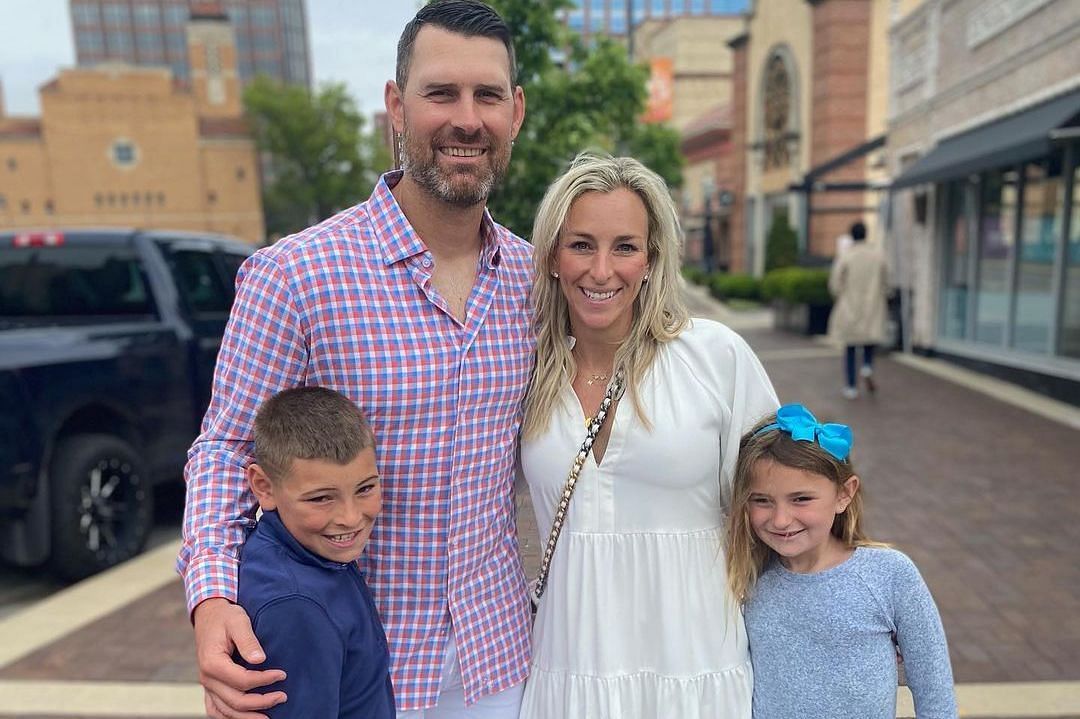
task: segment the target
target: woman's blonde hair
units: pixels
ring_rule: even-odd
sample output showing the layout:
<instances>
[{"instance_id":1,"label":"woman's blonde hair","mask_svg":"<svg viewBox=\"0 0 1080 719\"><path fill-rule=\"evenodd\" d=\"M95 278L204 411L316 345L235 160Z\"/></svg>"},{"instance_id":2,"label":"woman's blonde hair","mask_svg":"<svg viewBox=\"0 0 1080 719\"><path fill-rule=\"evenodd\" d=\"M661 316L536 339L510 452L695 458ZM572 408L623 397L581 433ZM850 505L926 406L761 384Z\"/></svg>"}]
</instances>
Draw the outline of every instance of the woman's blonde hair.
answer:
<instances>
[{"instance_id":1,"label":"woman's blonde hair","mask_svg":"<svg viewBox=\"0 0 1080 719\"><path fill-rule=\"evenodd\" d=\"M659 176L634 159L587 152L577 156L566 172L549 187L538 209L532 235L534 268L532 300L537 341L537 358L525 403L524 436L533 437L546 430L563 388L575 376L576 366L567 339L570 333L568 306L557 279L552 277L559 237L573 203L587 192L609 193L621 188L637 193L648 214L648 278L634 302L632 326L629 333L616 352L614 366L622 369L638 416L648 426L637 392L637 386L654 359L660 344L673 340L686 325L689 317L680 293L683 281L680 270L681 233L676 209L665 183Z\"/></svg>"},{"instance_id":2,"label":"woman's blonde hair","mask_svg":"<svg viewBox=\"0 0 1080 719\"><path fill-rule=\"evenodd\" d=\"M756 536L749 519L749 500L754 468L759 461L770 460L781 465L826 477L840 489L855 473L850 457L842 463L815 442L793 440L789 434L779 429L760 431L777 420L774 413L760 422L741 438L735 472L731 511L727 529L726 556L727 578L732 595L742 603L748 599L758 578L776 553ZM861 484L842 513L836 515L830 532L849 549L861 546L888 546L870 539L863 528L863 492Z\"/></svg>"}]
</instances>

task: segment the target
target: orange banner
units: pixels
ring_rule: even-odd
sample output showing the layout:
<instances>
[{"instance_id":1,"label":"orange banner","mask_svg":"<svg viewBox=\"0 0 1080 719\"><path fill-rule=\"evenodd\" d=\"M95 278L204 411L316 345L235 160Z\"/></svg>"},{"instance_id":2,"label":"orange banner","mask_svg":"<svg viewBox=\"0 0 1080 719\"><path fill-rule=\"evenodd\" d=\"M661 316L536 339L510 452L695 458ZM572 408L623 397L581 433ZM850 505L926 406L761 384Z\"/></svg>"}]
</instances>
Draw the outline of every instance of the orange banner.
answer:
<instances>
[{"instance_id":1,"label":"orange banner","mask_svg":"<svg viewBox=\"0 0 1080 719\"><path fill-rule=\"evenodd\" d=\"M642 121L648 123L659 123L671 120L673 113L674 89L674 77L673 62L671 58L659 57L650 59L650 78L648 82L648 88L649 94L645 111L642 117Z\"/></svg>"}]
</instances>

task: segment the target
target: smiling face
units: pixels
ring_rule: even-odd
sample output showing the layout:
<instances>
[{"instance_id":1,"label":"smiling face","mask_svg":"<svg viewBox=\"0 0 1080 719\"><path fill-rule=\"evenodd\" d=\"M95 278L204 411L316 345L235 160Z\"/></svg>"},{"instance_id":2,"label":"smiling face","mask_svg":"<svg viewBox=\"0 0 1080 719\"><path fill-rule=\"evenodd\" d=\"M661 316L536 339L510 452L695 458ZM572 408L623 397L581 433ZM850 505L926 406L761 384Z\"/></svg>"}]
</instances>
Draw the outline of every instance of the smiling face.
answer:
<instances>
[{"instance_id":1,"label":"smiling face","mask_svg":"<svg viewBox=\"0 0 1080 719\"><path fill-rule=\"evenodd\" d=\"M852 475L842 488L823 475L785 466L770 459L761 459L753 465L747 510L751 527L758 538L778 554L783 565L793 571L804 573L820 571L840 563L848 556L849 550L831 531L836 516L845 510L858 488L858 478Z\"/></svg>"},{"instance_id":2,"label":"smiling face","mask_svg":"<svg viewBox=\"0 0 1080 719\"><path fill-rule=\"evenodd\" d=\"M649 222L646 208L640 197L631 190L621 188L605 193L592 191L581 194L571 206L558 239L554 264L560 286L568 304L572 332L577 337L592 333L610 340L621 340L629 333L633 320L634 306L649 268L648 243Z\"/></svg>"},{"instance_id":3,"label":"smiling face","mask_svg":"<svg viewBox=\"0 0 1080 719\"><path fill-rule=\"evenodd\" d=\"M328 560L345 563L357 560L365 547L382 506L382 492L374 448L364 448L350 463L342 465L331 461L294 459L288 475L275 481L271 480L256 463L248 467L249 482L263 510L276 510L286 528L299 543L312 552Z\"/></svg>"},{"instance_id":4,"label":"smiling face","mask_svg":"<svg viewBox=\"0 0 1080 719\"><path fill-rule=\"evenodd\" d=\"M524 116L524 96L521 88L512 84L509 55L500 40L480 36L468 37L436 27L421 28L416 37L405 88L399 88L393 81L386 85L386 105L396 129L403 134L402 160L405 176L436 199L457 207L469 207L485 202L493 188L505 173L509 162L511 143L517 134Z\"/></svg>"}]
</instances>

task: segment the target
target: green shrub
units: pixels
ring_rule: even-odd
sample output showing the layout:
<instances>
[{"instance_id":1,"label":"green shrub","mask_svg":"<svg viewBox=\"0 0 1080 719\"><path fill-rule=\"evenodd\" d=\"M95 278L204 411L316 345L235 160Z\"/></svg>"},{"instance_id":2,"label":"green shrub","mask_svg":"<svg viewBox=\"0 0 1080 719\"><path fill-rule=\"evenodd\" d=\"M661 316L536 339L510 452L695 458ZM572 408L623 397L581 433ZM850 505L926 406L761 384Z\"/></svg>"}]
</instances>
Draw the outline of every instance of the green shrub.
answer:
<instances>
[{"instance_id":1,"label":"green shrub","mask_svg":"<svg viewBox=\"0 0 1080 719\"><path fill-rule=\"evenodd\" d=\"M783 267L767 273L761 283L761 295L768 300L780 300L793 304L828 305L833 302L828 290L828 281L829 271L825 269L814 269L799 267Z\"/></svg>"},{"instance_id":2,"label":"green shrub","mask_svg":"<svg viewBox=\"0 0 1080 719\"><path fill-rule=\"evenodd\" d=\"M707 284L709 276L705 270L699 266L695 265L686 265L682 267L682 274L687 281L694 284Z\"/></svg>"},{"instance_id":3,"label":"green shrub","mask_svg":"<svg viewBox=\"0 0 1080 719\"><path fill-rule=\"evenodd\" d=\"M767 234L765 253L765 268L766 272L779 268L795 265L798 257L798 241L796 232L789 223L786 213L778 212L774 214L772 224Z\"/></svg>"},{"instance_id":4,"label":"green shrub","mask_svg":"<svg viewBox=\"0 0 1080 719\"><path fill-rule=\"evenodd\" d=\"M738 274L716 273L710 280L709 286L712 296L722 300L736 299L751 300L760 300L760 281L752 276L744 274Z\"/></svg>"}]
</instances>

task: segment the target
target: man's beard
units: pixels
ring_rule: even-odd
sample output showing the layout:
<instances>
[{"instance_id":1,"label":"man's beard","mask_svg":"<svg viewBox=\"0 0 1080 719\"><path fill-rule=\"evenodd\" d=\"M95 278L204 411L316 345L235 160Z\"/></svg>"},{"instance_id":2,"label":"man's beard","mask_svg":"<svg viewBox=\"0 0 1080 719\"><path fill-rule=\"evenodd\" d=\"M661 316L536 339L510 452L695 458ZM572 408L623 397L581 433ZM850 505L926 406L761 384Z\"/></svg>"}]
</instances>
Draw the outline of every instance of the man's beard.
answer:
<instances>
[{"instance_id":1,"label":"man's beard","mask_svg":"<svg viewBox=\"0 0 1080 719\"><path fill-rule=\"evenodd\" d=\"M504 177L509 161L510 154L509 143L500 143L481 129L470 136L454 128L448 135L434 138L428 146L411 134L407 123L404 129L401 151L401 165L407 176L435 198L452 206L466 208L485 203L495 186ZM452 171L441 167L438 160L438 146L455 143L473 147L484 146L486 150L487 167L461 167Z\"/></svg>"}]
</instances>

